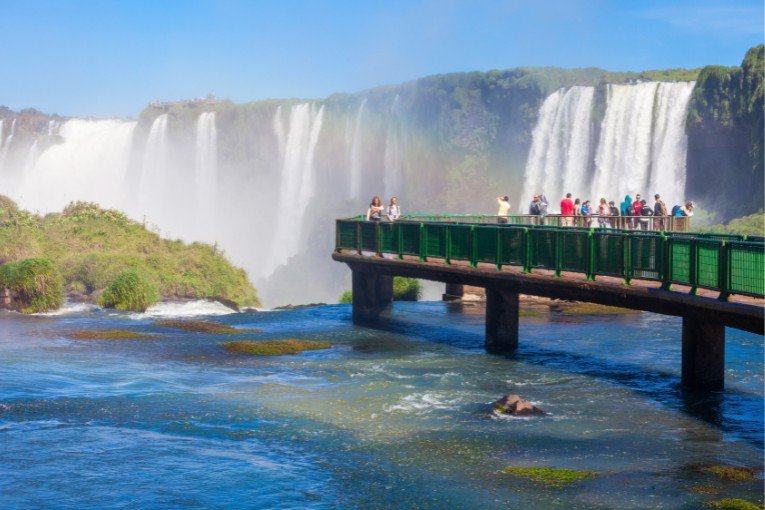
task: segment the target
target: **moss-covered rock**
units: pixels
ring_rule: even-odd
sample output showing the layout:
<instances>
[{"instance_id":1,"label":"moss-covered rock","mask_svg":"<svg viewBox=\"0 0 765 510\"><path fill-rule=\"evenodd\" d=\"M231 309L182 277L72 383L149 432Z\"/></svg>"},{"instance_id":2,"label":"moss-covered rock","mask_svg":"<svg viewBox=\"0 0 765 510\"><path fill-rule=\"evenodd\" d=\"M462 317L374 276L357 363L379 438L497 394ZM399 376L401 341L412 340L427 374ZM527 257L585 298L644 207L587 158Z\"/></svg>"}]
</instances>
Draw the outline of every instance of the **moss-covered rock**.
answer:
<instances>
[{"instance_id":1,"label":"moss-covered rock","mask_svg":"<svg viewBox=\"0 0 765 510\"><path fill-rule=\"evenodd\" d=\"M737 498L725 498L720 500L705 503L705 507L717 508L727 510L761 510L763 506L749 501Z\"/></svg>"},{"instance_id":2,"label":"moss-covered rock","mask_svg":"<svg viewBox=\"0 0 765 510\"><path fill-rule=\"evenodd\" d=\"M754 480L759 471L751 468L745 467L721 465L704 468L703 471L714 475L726 481L743 481Z\"/></svg>"},{"instance_id":3,"label":"moss-covered rock","mask_svg":"<svg viewBox=\"0 0 765 510\"><path fill-rule=\"evenodd\" d=\"M221 323L195 320L160 320L155 322L155 325L163 327L182 330L188 332L214 334L242 334L254 332L258 330L250 329L245 330L235 328Z\"/></svg>"},{"instance_id":4,"label":"moss-covered rock","mask_svg":"<svg viewBox=\"0 0 765 510\"><path fill-rule=\"evenodd\" d=\"M264 356L293 355L305 352L303 351L325 349L331 347L330 343L322 341L316 341L296 339L283 339L279 340L270 340L264 341L246 340L230 342L221 344L227 351L235 353Z\"/></svg>"},{"instance_id":5,"label":"moss-covered rock","mask_svg":"<svg viewBox=\"0 0 765 510\"><path fill-rule=\"evenodd\" d=\"M24 313L46 312L59 308L63 302L63 288L61 276L51 260L39 258L32 258L13 263L6 263L0 267L0 286L9 289L11 296L11 307Z\"/></svg>"},{"instance_id":6,"label":"moss-covered rock","mask_svg":"<svg viewBox=\"0 0 765 510\"><path fill-rule=\"evenodd\" d=\"M160 297L156 287L148 278L137 271L133 270L128 270L119 274L115 280L107 287L101 295L98 300L99 305L105 308L113 308L125 311L145 312L148 307L156 303Z\"/></svg>"},{"instance_id":7,"label":"moss-covered rock","mask_svg":"<svg viewBox=\"0 0 765 510\"><path fill-rule=\"evenodd\" d=\"M521 467L508 467L502 470L503 473L516 477L530 480L536 483L550 487L557 488L576 483L581 482L590 478L597 476L596 472L568 469L543 468Z\"/></svg>"},{"instance_id":8,"label":"moss-covered rock","mask_svg":"<svg viewBox=\"0 0 765 510\"><path fill-rule=\"evenodd\" d=\"M69 338L81 340L118 340L141 339L148 339L155 338L155 335L146 334L127 330L85 330L81 331L77 331L66 334Z\"/></svg>"}]
</instances>

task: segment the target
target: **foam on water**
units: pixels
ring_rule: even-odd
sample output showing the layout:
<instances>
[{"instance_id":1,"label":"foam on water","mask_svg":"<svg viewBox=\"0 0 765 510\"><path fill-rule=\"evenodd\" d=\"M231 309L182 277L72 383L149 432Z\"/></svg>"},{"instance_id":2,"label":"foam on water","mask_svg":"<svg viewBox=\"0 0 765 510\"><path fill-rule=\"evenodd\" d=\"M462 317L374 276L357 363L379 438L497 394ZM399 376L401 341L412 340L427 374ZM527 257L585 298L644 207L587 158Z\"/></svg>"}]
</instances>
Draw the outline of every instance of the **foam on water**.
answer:
<instances>
[{"instance_id":1,"label":"foam on water","mask_svg":"<svg viewBox=\"0 0 765 510\"><path fill-rule=\"evenodd\" d=\"M152 306L144 313L135 315L135 319L141 319L155 317L183 317L227 315L237 313L236 311L216 301L200 300L192 300L194 301L172 302L163 302Z\"/></svg>"}]
</instances>

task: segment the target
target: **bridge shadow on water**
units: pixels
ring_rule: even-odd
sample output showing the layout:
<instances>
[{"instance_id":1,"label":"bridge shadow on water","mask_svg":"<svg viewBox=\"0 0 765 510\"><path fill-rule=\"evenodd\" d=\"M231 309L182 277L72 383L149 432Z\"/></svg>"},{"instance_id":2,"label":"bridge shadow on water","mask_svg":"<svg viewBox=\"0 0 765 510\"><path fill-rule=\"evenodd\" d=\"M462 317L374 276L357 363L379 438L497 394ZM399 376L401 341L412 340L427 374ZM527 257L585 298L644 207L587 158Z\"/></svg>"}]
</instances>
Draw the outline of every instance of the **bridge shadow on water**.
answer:
<instances>
[{"instance_id":1,"label":"bridge shadow on water","mask_svg":"<svg viewBox=\"0 0 765 510\"><path fill-rule=\"evenodd\" d=\"M587 354L578 354L569 351L538 347L532 339L524 341L524 325L522 324L519 346L516 354L503 356L514 361L598 379L623 386L633 392L713 426L725 433L729 433L752 444L760 449L764 449L763 427L765 408L762 396L756 393L740 389L728 388L722 391L706 392L688 390L682 386L680 374L660 370L635 363L614 360ZM383 314L380 321L370 327L381 331L408 336L415 336L429 342L470 350L483 351L484 335L471 330L452 327L442 318L436 323L415 318L402 318L396 312ZM680 361L679 356L677 360L679 371Z\"/></svg>"}]
</instances>

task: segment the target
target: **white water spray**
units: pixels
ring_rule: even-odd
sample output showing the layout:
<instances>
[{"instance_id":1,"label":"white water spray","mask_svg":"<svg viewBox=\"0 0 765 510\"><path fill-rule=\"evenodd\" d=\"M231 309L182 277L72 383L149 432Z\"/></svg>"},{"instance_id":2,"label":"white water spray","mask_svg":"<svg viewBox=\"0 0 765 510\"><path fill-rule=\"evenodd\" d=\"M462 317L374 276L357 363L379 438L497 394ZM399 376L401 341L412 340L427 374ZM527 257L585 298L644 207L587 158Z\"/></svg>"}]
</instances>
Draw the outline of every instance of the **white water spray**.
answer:
<instances>
[{"instance_id":1,"label":"white water spray","mask_svg":"<svg viewBox=\"0 0 765 510\"><path fill-rule=\"evenodd\" d=\"M314 155L322 124L324 112L324 106L317 108L312 102L291 106L281 165L281 178L278 203L275 220L275 232L270 248L270 255L266 263L260 268L262 276L266 276L298 252L303 238L304 215L315 192ZM278 130L279 123L275 122L274 127ZM277 140L280 135L277 130Z\"/></svg>"},{"instance_id":2,"label":"white water spray","mask_svg":"<svg viewBox=\"0 0 765 510\"><path fill-rule=\"evenodd\" d=\"M216 209L217 183L217 133L215 121L215 112L205 112L199 115L196 126L195 165L195 185L197 204L197 210L200 216L199 221L203 228L206 239L213 239Z\"/></svg>"},{"instance_id":3,"label":"white water spray","mask_svg":"<svg viewBox=\"0 0 765 510\"><path fill-rule=\"evenodd\" d=\"M355 125L350 147L349 165L350 173L350 185L349 189L351 198L357 199L361 197L362 189L362 176L363 172L362 153L362 121L364 111L367 101L364 97L357 111L355 121Z\"/></svg>"}]
</instances>

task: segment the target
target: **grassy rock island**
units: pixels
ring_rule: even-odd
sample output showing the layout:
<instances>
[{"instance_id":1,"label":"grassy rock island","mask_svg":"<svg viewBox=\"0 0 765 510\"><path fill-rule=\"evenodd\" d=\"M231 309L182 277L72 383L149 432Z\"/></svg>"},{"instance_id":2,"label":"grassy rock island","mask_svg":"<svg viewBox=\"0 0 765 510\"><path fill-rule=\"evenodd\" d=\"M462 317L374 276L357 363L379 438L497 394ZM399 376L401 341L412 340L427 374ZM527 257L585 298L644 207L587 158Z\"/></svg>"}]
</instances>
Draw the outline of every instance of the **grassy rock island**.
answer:
<instances>
[{"instance_id":1,"label":"grassy rock island","mask_svg":"<svg viewBox=\"0 0 765 510\"><path fill-rule=\"evenodd\" d=\"M50 311L60 307L66 294L73 298L97 302L104 307L132 311L144 311L159 300L212 298L238 306L259 306L258 297L244 270L233 266L217 248L203 243L185 243L179 240L164 239L119 211L101 208L96 203L72 202L60 213L41 215L22 210L9 198L0 195L0 304L4 307L27 313Z\"/></svg>"}]
</instances>

